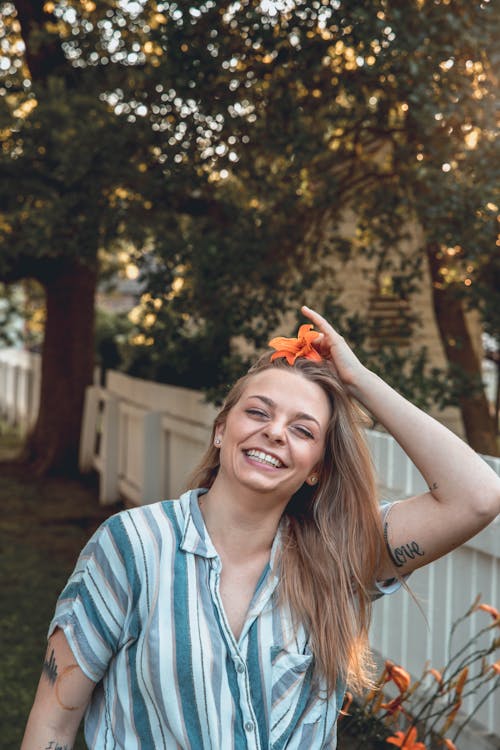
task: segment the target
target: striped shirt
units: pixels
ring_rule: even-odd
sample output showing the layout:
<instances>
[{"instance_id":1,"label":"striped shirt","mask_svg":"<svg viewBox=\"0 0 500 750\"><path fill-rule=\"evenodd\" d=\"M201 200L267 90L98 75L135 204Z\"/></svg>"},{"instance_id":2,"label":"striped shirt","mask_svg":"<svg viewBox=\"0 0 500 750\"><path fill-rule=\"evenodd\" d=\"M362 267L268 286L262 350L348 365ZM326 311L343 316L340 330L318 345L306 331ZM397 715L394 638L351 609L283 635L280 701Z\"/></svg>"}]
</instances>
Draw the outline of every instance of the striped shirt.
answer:
<instances>
[{"instance_id":1,"label":"striped shirt","mask_svg":"<svg viewBox=\"0 0 500 750\"><path fill-rule=\"evenodd\" d=\"M124 750L265 750L332 749L336 747L336 719L343 700L343 685L326 701L314 669L305 629L293 629L290 611L273 597L278 581L273 569L280 533L274 541L270 561L257 586L238 640L234 637L226 618L219 591L221 562L207 532L198 504L199 489L185 493L181 498L121 512L104 522L82 551L74 571L60 597L48 634L57 626L62 628L79 667L96 684L85 720L85 737L89 748Z\"/></svg>"}]
</instances>

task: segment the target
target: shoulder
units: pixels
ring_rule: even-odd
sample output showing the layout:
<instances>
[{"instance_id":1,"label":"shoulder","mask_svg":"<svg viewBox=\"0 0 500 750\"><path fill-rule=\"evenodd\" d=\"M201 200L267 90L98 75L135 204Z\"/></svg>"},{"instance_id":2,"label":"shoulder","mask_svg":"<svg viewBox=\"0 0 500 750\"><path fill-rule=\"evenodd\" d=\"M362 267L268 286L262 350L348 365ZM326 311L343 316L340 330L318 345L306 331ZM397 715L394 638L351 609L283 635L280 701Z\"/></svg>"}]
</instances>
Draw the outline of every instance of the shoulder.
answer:
<instances>
[{"instance_id":1,"label":"shoulder","mask_svg":"<svg viewBox=\"0 0 500 750\"><path fill-rule=\"evenodd\" d=\"M178 541L181 536L186 516L186 502L184 497L136 507L124 510L109 517L101 526L96 533L98 544L111 544L117 549L123 552L127 550L154 546L160 548L171 542Z\"/></svg>"}]
</instances>

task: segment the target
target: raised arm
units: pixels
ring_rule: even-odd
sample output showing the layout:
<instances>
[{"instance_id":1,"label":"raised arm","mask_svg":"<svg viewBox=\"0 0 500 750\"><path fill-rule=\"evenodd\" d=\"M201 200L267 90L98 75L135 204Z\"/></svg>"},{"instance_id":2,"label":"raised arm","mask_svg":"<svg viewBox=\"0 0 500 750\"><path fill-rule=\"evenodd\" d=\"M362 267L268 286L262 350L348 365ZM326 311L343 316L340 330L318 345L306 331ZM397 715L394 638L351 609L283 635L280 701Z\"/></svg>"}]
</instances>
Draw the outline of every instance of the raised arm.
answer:
<instances>
[{"instance_id":1,"label":"raised arm","mask_svg":"<svg viewBox=\"0 0 500 750\"><path fill-rule=\"evenodd\" d=\"M339 377L349 391L395 438L422 474L429 487L429 491L394 505L386 519L385 534L392 561L402 573L407 573L437 558L459 546L491 522L500 512L500 479L479 455L448 429L405 399L374 373L363 366L343 339L323 317L305 306L302 311L323 335L320 341L315 345L323 357L330 360ZM388 559L379 574L382 578L391 575L391 561Z\"/></svg>"},{"instance_id":2,"label":"raised arm","mask_svg":"<svg viewBox=\"0 0 500 750\"><path fill-rule=\"evenodd\" d=\"M34 702L27 724L22 744L20 750L70 750L73 746L78 728L95 686L94 682L87 677L76 663L63 631L57 628L49 640L41 677Z\"/></svg>"}]
</instances>

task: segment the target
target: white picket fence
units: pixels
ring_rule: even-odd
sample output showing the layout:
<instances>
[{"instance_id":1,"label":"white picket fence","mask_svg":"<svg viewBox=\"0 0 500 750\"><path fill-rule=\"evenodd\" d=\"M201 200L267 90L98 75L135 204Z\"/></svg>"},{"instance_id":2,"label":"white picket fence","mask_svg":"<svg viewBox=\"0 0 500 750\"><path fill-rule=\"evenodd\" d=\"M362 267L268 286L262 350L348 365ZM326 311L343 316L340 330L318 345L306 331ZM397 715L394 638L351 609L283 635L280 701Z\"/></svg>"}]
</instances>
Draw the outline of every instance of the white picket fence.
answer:
<instances>
[{"instance_id":1,"label":"white picket fence","mask_svg":"<svg viewBox=\"0 0 500 750\"><path fill-rule=\"evenodd\" d=\"M143 504L177 496L184 490L187 477L209 442L215 410L198 392L137 379L115 372L108 372L106 388L94 385L87 389L80 450L81 471L97 470L100 478L100 503L107 504L121 499L130 504ZM424 614L405 590L384 598L375 605L371 637L373 646L380 655L403 665L415 676L419 676L426 662L439 670L447 661L448 638L453 622L464 613L479 592L483 601L500 609L500 515L493 524L454 552L411 575L410 585ZM8 364L6 355L0 351L0 417L23 428L29 427L35 414L38 365L32 355L15 358ZM414 465L389 434L368 430L367 436L377 470L382 495L390 499L407 497L425 489L425 482ZM458 743L459 750L491 750L500 747L500 693L498 689L475 711L482 694L467 698L462 706L465 714L474 712L473 733L464 734ZM457 631L457 648L489 621L487 613L477 612ZM500 475L500 458L484 457L494 470Z\"/></svg>"},{"instance_id":2,"label":"white picket fence","mask_svg":"<svg viewBox=\"0 0 500 750\"><path fill-rule=\"evenodd\" d=\"M0 417L10 425L18 427L22 432L28 431L35 421L39 406L41 367L41 358L39 354L34 354L23 350L13 349L0 349Z\"/></svg>"},{"instance_id":3,"label":"white picket fence","mask_svg":"<svg viewBox=\"0 0 500 750\"><path fill-rule=\"evenodd\" d=\"M210 438L211 425L216 412L213 406L206 403L200 393L187 389L163 385L127 376L110 370L107 374L106 388L92 386L87 389L80 447L80 466L82 471L97 470L100 474L100 502L104 504L113 503L120 498L131 504L144 504L163 498L177 497L185 488L188 475L195 466Z\"/></svg>"}]
</instances>

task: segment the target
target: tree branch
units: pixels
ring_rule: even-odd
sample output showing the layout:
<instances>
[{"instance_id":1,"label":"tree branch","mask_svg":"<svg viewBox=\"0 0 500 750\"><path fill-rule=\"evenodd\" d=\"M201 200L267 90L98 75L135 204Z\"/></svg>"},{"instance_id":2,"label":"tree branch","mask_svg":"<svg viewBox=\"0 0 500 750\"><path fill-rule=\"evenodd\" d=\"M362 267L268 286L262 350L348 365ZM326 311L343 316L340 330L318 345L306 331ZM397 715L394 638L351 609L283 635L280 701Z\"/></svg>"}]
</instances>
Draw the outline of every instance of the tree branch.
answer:
<instances>
[{"instance_id":1,"label":"tree branch","mask_svg":"<svg viewBox=\"0 0 500 750\"><path fill-rule=\"evenodd\" d=\"M26 49L25 56L31 75L33 83L46 83L48 77L55 72L62 73L68 85L74 78L75 71L68 61L63 51L59 37L54 34L49 36L45 26L48 21L58 21L53 14L44 11L44 0L13 0L16 10L21 29L21 33ZM38 41L34 42L32 38L44 33L45 39L43 45Z\"/></svg>"}]
</instances>

